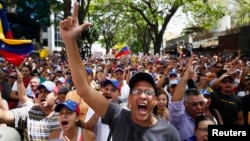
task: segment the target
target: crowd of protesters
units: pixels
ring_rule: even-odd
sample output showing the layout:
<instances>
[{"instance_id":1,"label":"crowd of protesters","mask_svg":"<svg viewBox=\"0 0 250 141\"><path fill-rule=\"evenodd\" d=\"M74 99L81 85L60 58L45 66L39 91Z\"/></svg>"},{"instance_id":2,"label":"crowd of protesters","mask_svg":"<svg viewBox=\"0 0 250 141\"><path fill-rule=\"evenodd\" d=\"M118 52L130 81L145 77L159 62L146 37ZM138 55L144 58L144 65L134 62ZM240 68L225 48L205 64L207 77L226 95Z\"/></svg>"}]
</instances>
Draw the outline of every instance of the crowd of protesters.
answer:
<instances>
[{"instance_id":1,"label":"crowd of protesters","mask_svg":"<svg viewBox=\"0 0 250 141\"><path fill-rule=\"evenodd\" d=\"M64 24L67 22L75 22L74 18L60 23L60 31L65 43L66 53L63 49L60 55L51 55L45 58L35 57L29 57L19 66L13 66L2 58L0 65L0 84L1 88L0 103L0 139L40 141L61 139L66 141L93 140L99 141L122 140L143 140L206 141L208 137L208 125L248 125L248 114L250 110L250 59L239 50L237 56L223 56L223 54L205 54L201 55L193 54L191 50L173 55L169 54L161 55L137 55L133 54L116 59L99 57L93 58L81 59L76 46L75 42L77 35L67 39L68 36L76 35L91 24L87 23L80 30L77 25ZM78 30L70 30L75 28Z\"/></svg>"},{"instance_id":2,"label":"crowd of protesters","mask_svg":"<svg viewBox=\"0 0 250 141\"><path fill-rule=\"evenodd\" d=\"M180 136L180 140L188 140L193 139L195 135L203 140L207 139L207 127L199 129L195 123L195 119L205 114L213 119L213 124L221 125L234 124L239 125L248 124L248 113L250 110L250 101L249 97L250 83L250 70L248 57L240 54L230 60L223 56L209 54L200 56L196 55L191 62L193 71L187 70L191 59L182 54L177 56L165 55L131 55L122 57L118 59L110 58L89 58L81 61L84 66L82 70L86 71L88 81L91 87L101 94L109 101L117 104L127 110L132 109L128 97L133 91L130 90L129 81L133 75L139 72L145 72L151 75L154 80L157 91L157 103L154 107L153 114L162 119L176 128ZM78 93L72 79L72 73L69 67L66 53L64 57L52 55L45 58L34 58L29 57L19 66L15 67L2 59L0 72L1 88L1 99L0 121L3 127L15 127L23 139L30 140L35 140L22 133L26 132L23 127L26 122L19 120L24 118L26 111L33 112L40 112L37 116L50 118L50 124L58 122L58 117L61 124L73 124L67 118L63 119L63 115L75 110L76 113L77 125L84 129L83 137L91 140L92 137L84 137L94 135L97 140L107 139L112 140L109 130L109 126L103 123L102 116L94 111ZM65 136L70 136L71 132L67 133L67 129L63 130L63 126L56 125L55 127L49 126L43 126L29 129L30 133L35 132L44 132L40 136L35 133L33 137L46 140L50 138L58 138L61 133L57 130L61 128ZM64 103L65 101L71 103L64 107L68 106L73 102L79 103L79 112L74 109L67 109L57 108L54 114L55 105ZM55 97L46 98L40 95L43 93L56 92ZM39 110L32 106L41 104L41 100L44 106ZM21 79L24 90L23 93L18 86ZM143 111L145 107L142 105L139 109ZM43 101L49 101L46 107ZM45 107L51 110L41 110ZM47 129L36 129L38 128L49 128ZM27 95L27 99L22 97ZM32 127L32 123L28 126ZM144 93L149 93L145 90ZM56 113L59 112L59 117ZM7 117L2 115L9 115Z\"/></svg>"},{"instance_id":3,"label":"crowd of protesters","mask_svg":"<svg viewBox=\"0 0 250 141\"><path fill-rule=\"evenodd\" d=\"M151 75L154 80L157 91L157 103L154 107L153 114L162 119L176 128L180 136L180 140L190 140L189 137L199 136L202 140L207 139L207 126L200 129L196 127L195 119L203 114L212 117L214 124L221 125L234 124L239 125L248 124L248 113L250 110L250 101L249 97L250 83L250 70L248 57L240 54L230 60L223 56L209 54L200 56L196 55L191 62L193 71L187 70L191 59L184 54L173 56L168 54L162 55L131 55L122 57L118 59L110 58L89 58L81 61L84 65L83 70L87 72L88 81L95 90L100 93L109 101L117 104L127 110L131 110L131 104L127 98L131 93L129 81L133 75L139 72L145 72ZM51 118L50 124L57 121L57 117L66 124L72 123L67 119L59 118L65 114L76 109L65 109L61 112L62 105L55 113L59 112L59 116L54 113L55 104L61 104L65 102L76 102L79 106L80 111L76 111L77 115L77 126L92 131L91 135L84 130L84 136L90 136L94 135L97 140L112 139L108 125L104 124L102 120L103 116L98 115L77 92L73 80L66 53L58 56L52 55L45 58L28 57L20 66L15 67L2 59L0 72L1 88L1 107L0 114L5 110L6 114L1 114L0 119L3 127L15 127L23 139L34 140L28 137L23 128L25 122L20 120L26 116L22 114L31 109L33 113L40 111L41 117ZM33 137L46 140L53 138L59 137L60 133L57 129L63 128L58 125L54 127L48 126L39 127L42 128L49 128L51 129L43 129L31 128L29 132L38 132L46 130L40 137L35 133ZM41 110L31 107L40 103L43 101L51 101L49 110ZM53 92L57 94L49 100L45 98L39 98L40 93ZM17 88L21 79L23 82L24 92ZM67 134L67 130L60 129L65 132L65 136L70 136L71 132ZM22 92L28 99L22 98ZM146 107L140 106L141 111ZM6 118L2 115L10 115ZM91 140L91 137L83 137ZM70 105L65 104L65 108ZM33 126L31 122L29 126ZM32 103L26 101L31 101Z\"/></svg>"}]
</instances>

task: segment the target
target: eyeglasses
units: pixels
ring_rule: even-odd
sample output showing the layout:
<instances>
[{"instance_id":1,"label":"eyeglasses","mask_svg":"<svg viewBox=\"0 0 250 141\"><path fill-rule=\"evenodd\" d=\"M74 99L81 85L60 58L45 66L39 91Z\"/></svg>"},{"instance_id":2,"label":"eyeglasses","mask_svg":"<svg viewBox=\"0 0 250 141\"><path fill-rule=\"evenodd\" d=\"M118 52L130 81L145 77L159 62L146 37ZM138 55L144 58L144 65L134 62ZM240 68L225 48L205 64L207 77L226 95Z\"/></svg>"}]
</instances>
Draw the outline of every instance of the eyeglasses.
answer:
<instances>
[{"instance_id":1,"label":"eyeglasses","mask_svg":"<svg viewBox=\"0 0 250 141\"><path fill-rule=\"evenodd\" d=\"M198 107L198 104L200 106L204 106L205 104L205 102L204 101L201 101L197 102L184 102L192 106L193 107Z\"/></svg>"},{"instance_id":2,"label":"eyeglasses","mask_svg":"<svg viewBox=\"0 0 250 141\"><path fill-rule=\"evenodd\" d=\"M220 81L224 84L229 83L233 83L234 80L232 79L224 79Z\"/></svg>"},{"instance_id":3,"label":"eyeglasses","mask_svg":"<svg viewBox=\"0 0 250 141\"><path fill-rule=\"evenodd\" d=\"M135 95L139 95L143 93L147 95L148 96L154 96L155 95L155 91L151 89L141 90L143 89L133 89L135 90L131 90L130 93L130 94Z\"/></svg>"},{"instance_id":4,"label":"eyeglasses","mask_svg":"<svg viewBox=\"0 0 250 141\"><path fill-rule=\"evenodd\" d=\"M208 132L208 128L197 128L197 130L204 132Z\"/></svg>"}]
</instances>

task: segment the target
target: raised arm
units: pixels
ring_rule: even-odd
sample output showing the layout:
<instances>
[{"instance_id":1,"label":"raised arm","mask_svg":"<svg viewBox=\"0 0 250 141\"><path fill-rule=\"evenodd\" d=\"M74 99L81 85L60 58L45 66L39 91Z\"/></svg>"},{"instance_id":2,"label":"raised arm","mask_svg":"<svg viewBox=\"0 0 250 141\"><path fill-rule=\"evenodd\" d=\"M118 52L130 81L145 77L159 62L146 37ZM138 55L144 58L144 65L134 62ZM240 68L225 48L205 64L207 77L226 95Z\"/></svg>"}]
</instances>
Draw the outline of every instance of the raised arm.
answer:
<instances>
[{"instance_id":1,"label":"raised arm","mask_svg":"<svg viewBox=\"0 0 250 141\"><path fill-rule=\"evenodd\" d=\"M156 86L157 88L161 88L163 85L167 76L169 73L174 67L174 66L170 64L166 67L168 68L163 72L163 74L158 82Z\"/></svg>"},{"instance_id":2,"label":"raised arm","mask_svg":"<svg viewBox=\"0 0 250 141\"><path fill-rule=\"evenodd\" d=\"M17 84L18 96L20 100L21 104L25 104L27 102L32 100L30 99L29 99L26 93L26 89L23 83L23 80L21 72L16 68L15 69L17 73Z\"/></svg>"},{"instance_id":3,"label":"raised arm","mask_svg":"<svg viewBox=\"0 0 250 141\"><path fill-rule=\"evenodd\" d=\"M192 61L195 60L196 56L197 55L192 55L191 58L189 58L188 62L187 67L182 77L180 82L179 83L176 87L173 95L171 101L172 99L172 103L173 102L181 101L184 97L184 92L185 94L187 84L189 79L192 79L194 73Z\"/></svg>"},{"instance_id":4,"label":"raised arm","mask_svg":"<svg viewBox=\"0 0 250 141\"><path fill-rule=\"evenodd\" d=\"M14 121L14 114L10 111L8 109L7 102L6 104L2 98L1 93L0 91L0 125L3 124L13 123Z\"/></svg>"},{"instance_id":5,"label":"raised arm","mask_svg":"<svg viewBox=\"0 0 250 141\"><path fill-rule=\"evenodd\" d=\"M111 63L106 63L108 64L105 64L104 70L102 74L101 75L101 76L98 81L100 82L100 83L106 79L108 72L111 68L112 67Z\"/></svg>"},{"instance_id":6,"label":"raised arm","mask_svg":"<svg viewBox=\"0 0 250 141\"><path fill-rule=\"evenodd\" d=\"M94 131L96 126L99 119L99 117L95 112L90 119L86 122L83 121L82 125L83 123L84 127L83 125L84 128L89 130Z\"/></svg>"},{"instance_id":7,"label":"raised arm","mask_svg":"<svg viewBox=\"0 0 250 141\"><path fill-rule=\"evenodd\" d=\"M102 117L104 117L105 114L107 110L109 103L100 93L93 88L91 86L88 81L87 73L81 59L77 45L76 40L83 30L92 25L90 24L92 23L85 23L81 25L79 25L78 18L78 4L75 0L74 5L73 16L71 16L64 20L60 22L60 33L66 47L66 51L68 59L68 61L73 81L76 88L77 92L84 100L96 113Z\"/></svg>"}]
</instances>

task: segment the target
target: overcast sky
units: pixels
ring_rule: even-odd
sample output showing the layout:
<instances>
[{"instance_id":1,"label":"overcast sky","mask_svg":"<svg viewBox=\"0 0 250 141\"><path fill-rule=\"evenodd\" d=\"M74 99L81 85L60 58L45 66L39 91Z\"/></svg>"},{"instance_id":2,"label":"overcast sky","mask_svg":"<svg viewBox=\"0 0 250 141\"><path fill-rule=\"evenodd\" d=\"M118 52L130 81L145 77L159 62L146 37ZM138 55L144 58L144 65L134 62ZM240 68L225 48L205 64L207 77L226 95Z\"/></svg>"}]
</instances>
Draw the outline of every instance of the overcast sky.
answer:
<instances>
[{"instance_id":1,"label":"overcast sky","mask_svg":"<svg viewBox=\"0 0 250 141\"><path fill-rule=\"evenodd\" d=\"M184 27L185 27L188 22L187 21L187 17L183 14L181 13L181 9L179 9L173 17L169 23L167 27L166 33L173 33L179 35L182 31Z\"/></svg>"}]
</instances>

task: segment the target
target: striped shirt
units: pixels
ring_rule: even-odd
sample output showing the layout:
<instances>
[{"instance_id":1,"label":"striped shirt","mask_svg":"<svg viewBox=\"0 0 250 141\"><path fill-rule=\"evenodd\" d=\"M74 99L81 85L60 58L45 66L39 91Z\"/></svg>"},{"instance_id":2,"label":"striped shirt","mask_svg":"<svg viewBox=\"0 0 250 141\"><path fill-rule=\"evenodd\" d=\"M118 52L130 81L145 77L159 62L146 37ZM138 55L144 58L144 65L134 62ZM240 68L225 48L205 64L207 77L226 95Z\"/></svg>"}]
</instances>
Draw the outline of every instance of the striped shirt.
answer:
<instances>
[{"instance_id":1,"label":"striped shirt","mask_svg":"<svg viewBox=\"0 0 250 141\"><path fill-rule=\"evenodd\" d=\"M46 117L42 111L41 110L39 106L35 105L30 108L28 107L30 106L25 106L21 108L18 108L11 110L13 112L15 119L15 126L16 128L20 128L24 130L24 135L25 141L47 141L48 139L49 134L54 130L56 130L60 128L58 120L58 113L54 113L51 117Z\"/></svg>"}]
</instances>

